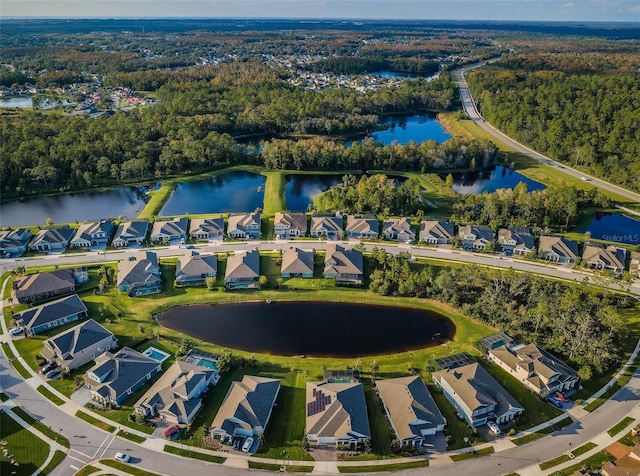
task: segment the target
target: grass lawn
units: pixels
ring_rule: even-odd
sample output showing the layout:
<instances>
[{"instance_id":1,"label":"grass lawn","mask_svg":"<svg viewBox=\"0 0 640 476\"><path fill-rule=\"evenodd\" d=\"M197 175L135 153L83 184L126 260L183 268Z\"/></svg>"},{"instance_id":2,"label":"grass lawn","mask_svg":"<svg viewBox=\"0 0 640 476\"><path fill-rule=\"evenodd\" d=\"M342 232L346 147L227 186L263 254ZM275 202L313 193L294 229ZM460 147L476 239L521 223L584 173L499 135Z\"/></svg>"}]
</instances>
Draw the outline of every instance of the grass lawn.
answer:
<instances>
[{"instance_id":1,"label":"grass lawn","mask_svg":"<svg viewBox=\"0 0 640 476\"><path fill-rule=\"evenodd\" d=\"M542 429L541 429L536 432L530 433L522 437L511 440L514 444L519 445L525 444L540 438L555 431L553 427L547 427ZM558 422L554 426L559 429L560 429L572 423L573 421L570 416Z\"/></svg>"},{"instance_id":2,"label":"grass lawn","mask_svg":"<svg viewBox=\"0 0 640 476\"><path fill-rule=\"evenodd\" d=\"M416 461L401 463L370 466L338 466L339 473L369 473L367 472L399 471L407 469L420 468L429 466L429 460L416 460Z\"/></svg>"},{"instance_id":3,"label":"grass lawn","mask_svg":"<svg viewBox=\"0 0 640 476\"><path fill-rule=\"evenodd\" d=\"M25 429L15 421L7 414L3 412L0 415L0 438L7 441L8 445L4 446L15 459L19 466L12 465L9 459L0 454L0 474L5 475L11 475L15 470L15 474L21 476L30 476L43 464L49 453L49 445L42 441L35 435Z\"/></svg>"},{"instance_id":4,"label":"grass lawn","mask_svg":"<svg viewBox=\"0 0 640 476\"><path fill-rule=\"evenodd\" d=\"M55 404L59 406L65 403L62 399L58 397L45 387L41 384L36 390L40 393Z\"/></svg>"},{"instance_id":5,"label":"grass lawn","mask_svg":"<svg viewBox=\"0 0 640 476\"><path fill-rule=\"evenodd\" d=\"M124 430L120 430L119 432L118 430L117 436L124 438L139 444L145 442L146 438L130 433Z\"/></svg>"},{"instance_id":6,"label":"grass lawn","mask_svg":"<svg viewBox=\"0 0 640 476\"><path fill-rule=\"evenodd\" d=\"M631 417L627 416L622 420L607 431L608 435L613 437L622 431L635 421L635 419Z\"/></svg>"},{"instance_id":7,"label":"grass lawn","mask_svg":"<svg viewBox=\"0 0 640 476\"><path fill-rule=\"evenodd\" d=\"M596 444L592 442L588 442L583 445L579 447L574 450L572 450L572 454L576 457L580 456L584 454L597 447L597 444Z\"/></svg>"},{"instance_id":8,"label":"grass lawn","mask_svg":"<svg viewBox=\"0 0 640 476\"><path fill-rule=\"evenodd\" d=\"M42 470L41 474L45 475L50 474L53 470L55 468L65 459L66 453L60 450L56 450L52 458L46 466Z\"/></svg>"},{"instance_id":9,"label":"grass lawn","mask_svg":"<svg viewBox=\"0 0 640 476\"><path fill-rule=\"evenodd\" d=\"M256 469L272 471L280 471L280 467L284 467L285 471L288 472L300 473L305 472L312 472L314 468L313 466L287 465L281 465L283 466L277 464L249 461L249 469Z\"/></svg>"},{"instance_id":10,"label":"grass lawn","mask_svg":"<svg viewBox=\"0 0 640 476\"><path fill-rule=\"evenodd\" d=\"M435 401L437 406L447 421L447 426L445 430L447 441L447 450L453 450L466 447L487 441L472 431L470 427L462 420L458 416L456 410L440 389L429 383L429 390Z\"/></svg>"},{"instance_id":11,"label":"grass lawn","mask_svg":"<svg viewBox=\"0 0 640 476\"><path fill-rule=\"evenodd\" d=\"M8 360L15 369L23 378L27 379L31 377L31 374L24 367L16 358L16 357L11 349L8 344L4 343L3 342L2 347ZM19 348L17 352L20 352ZM21 340L26 340L25 338Z\"/></svg>"},{"instance_id":12,"label":"grass lawn","mask_svg":"<svg viewBox=\"0 0 640 476\"><path fill-rule=\"evenodd\" d=\"M539 464L540 470L544 471L558 465L566 462L570 460L569 456L565 454L564 454L557 457Z\"/></svg>"},{"instance_id":13,"label":"grass lawn","mask_svg":"<svg viewBox=\"0 0 640 476\"><path fill-rule=\"evenodd\" d=\"M156 473L150 472L130 465L122 462L108 459L103 459L98 462L104 465L116 469L125 473L129 475L136 476L160 476Z\"/></svg>"},{"instance_id":14,"label":"grass lawn","mask_svg":"<svg viewBox=\"0 0 640 476\"><path fill-rule=\"evenodd\" d=\"M267 177L264 199L263 213L266 215L275 215L275 213L286 210L285 195L285 186L286 182L285 177L286 172L282 171L262 171L261 174Z\"/></svg>"},{"instance_id":15,"label":"grass lawn","mask_svg":"<svg viewBox=\"0 0 640 476\"><path fill-rule=\"evenodd\" d=\"M601 469L603 465L607 462L615 460L615 457L609 453L603 450L588 458L576 464L553 473L549 476L569 476L585 467L593 469Z\"/></svg>"},{"instance_id":16,"label":"grass lawn","mask_svg":"<svg viewBox=\"0 0 640 476\"><path fill-rule=\"evenodd\" d=\"M102 469L89 465L85 465L87 466L82 467L79 471L74 474L74 476L87 476L94 473L102 471Z\"/></svg>"},{"instance_id":17,"label":"grass lawn","mask_svg":"<svg viewBox=\"0 0 640 476\"><path fill-rule=\"evenodd\" d=\"M95 418L88 414L79 410L76 412L75 416L101 429L110 433L111 433L117 428L115 427Z\"/></svg>"},{"instance_id":18,"label":"grass lawn","mask_svg":"<svg viewBox=\"0 0 640 476\"><path fill-rule=\"evenodd\" d=\"M632 447L638 444L638 438L637 436L633 437L631 430L630 430L626 432L625 432L624 436L617 441L627 446Z\"/></svg>"},{"instance_id":19,"label":"grass lawn","mask_svg":"<svg viewBox=\"0 0 640 476\"><path fill-rule=\"evenodd\" d=\"M183 450L180 448L174 447L170 445L165 445L164 451L169 453L179 455L184 457L211 462L221 464L227 459L222 457L221 457L198 452L195 452L187 450Z\"/></svg>"},{"instance_id":20,"label":"grass lawn","mask_svg":"<svg viewBox=\"0 0 640 476\"><path fill-rule=\"evenodd\" d=\"M34 428L52 440L53 440L65 447L70 449L70 443L68 439L62 435L53 431L47 426L40 421L34 419L33 417L20 407L15 407L11 410L15 413L26 422L30 424Z\"/></svg>"},{"instance_id":21,"label":"grass lawn","mask_svg":"<svg viewBox=\"0 0 640 476\"><path fill-rule=\"evenodd\" d=\"M473 451L473 452L457 454L455 455L450 455L450 458L455 462L478 457L491 454L495 451L493 447L494 446L490 446L485 448Z\"/></svg>"}]
</instances>

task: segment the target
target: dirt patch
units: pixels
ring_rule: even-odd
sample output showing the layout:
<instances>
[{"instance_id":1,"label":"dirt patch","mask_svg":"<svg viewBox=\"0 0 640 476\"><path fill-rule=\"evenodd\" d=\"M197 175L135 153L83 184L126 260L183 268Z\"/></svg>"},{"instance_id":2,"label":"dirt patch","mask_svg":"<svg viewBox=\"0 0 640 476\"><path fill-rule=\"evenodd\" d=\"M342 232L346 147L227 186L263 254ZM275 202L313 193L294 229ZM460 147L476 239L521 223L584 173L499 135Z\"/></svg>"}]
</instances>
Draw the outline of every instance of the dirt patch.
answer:
<instances>
[{"instance_id":1,"label":"dirt patch","mask_svg":"<svg viewBox=\"0 0 640 476\"><path fill-rule=\"evenodd\" d=\"M615 442L608 447L604 449L617 459L621 458L626 455L630 453L631 448L619 442Z\"/></svg>"}]
</instances>

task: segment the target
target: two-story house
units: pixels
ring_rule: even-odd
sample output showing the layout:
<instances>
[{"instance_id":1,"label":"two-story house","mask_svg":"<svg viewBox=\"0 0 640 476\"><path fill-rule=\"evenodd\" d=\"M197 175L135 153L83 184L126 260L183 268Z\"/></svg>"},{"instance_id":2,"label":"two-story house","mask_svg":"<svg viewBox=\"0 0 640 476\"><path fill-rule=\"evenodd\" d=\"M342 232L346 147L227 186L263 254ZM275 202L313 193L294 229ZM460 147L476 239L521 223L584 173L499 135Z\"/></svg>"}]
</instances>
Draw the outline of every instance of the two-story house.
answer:
<instances>
[{"instance_id":1,"label":"two-story house","mask_svg":"<svg viewBox=\"0 0 640 476\"><path fill-rule=\"evenodd\" d=\"M94 247L103 247L107 245L113 232L114 225L111 220L100 220L99 222L85 223L79 227L71 241L71 246L78 248L84 248L88 249Z\"/></svg>"},{"instance_id":2,"label":"two-story house","mask_svg":"<svg viewBox=\"0 0 640 476\"><path fill-rule=\"evenodd\" d=\"M288 239L292 237L301 237L306 235L307 231L307 216L303 213L297 213L279 212L275 214L274 223L274 228L276 239Z\"/></svg>"},{"instance_id":3,"label":"two-story house","mask_svg":"<svg viewBox=\"0 0 640 476\"><path fill-rule=\"evenodd\" d=\"M256 213L249 214L229 216L227 234L231 239L257 239L260 237L261 225L261 215Z\"/></svg>"},{"instance_id":4,"label":"two-story house","mask_svg":"<svg viewBox=\"0 0 640 476\"><path fill-rule=\"evenodd\" d=\"M513 255L524 256L531 252L535 248L534 238L530 231L530 229L525 227L508 227L507 229L503 228L498 230L498 243L500 247L500 251L508 255Z\"/></svg>"},{"instance_id":5,"label":"two-story house","mask_svg":"<svg viewBox=\"0 0 640 476\"><path fill-rule=\"evenodd\" d=\"M489 226L482 225L467 225L459 227L458 236L460 240L461 248L466 249L481 250L485 250L487 246L495 240L495 235Z\"/></svg>"}]
</instances>

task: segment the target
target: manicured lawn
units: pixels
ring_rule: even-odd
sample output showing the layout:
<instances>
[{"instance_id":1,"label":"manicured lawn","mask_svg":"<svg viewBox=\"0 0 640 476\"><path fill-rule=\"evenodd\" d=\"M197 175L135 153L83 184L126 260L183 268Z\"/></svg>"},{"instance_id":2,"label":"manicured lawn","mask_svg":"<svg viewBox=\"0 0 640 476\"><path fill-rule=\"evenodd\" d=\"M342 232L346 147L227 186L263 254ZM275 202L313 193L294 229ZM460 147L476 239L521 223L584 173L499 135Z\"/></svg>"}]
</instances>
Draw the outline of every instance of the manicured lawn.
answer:
<instances>
[{"instance_id":1,"label":"manicured lawn","mask_svg":"<svg viewBox=\"0 0 640 476\"><path fill-rule=\"evenodd\" d=\"M429 466L429 460L418 460L410 462L369 466L338 466L339 473L366 473L370 472L399 471L407 469L420 468Z\"/></svg>"},{"instance_id":2,"label":"manicured lawn","mask_svg":"<svg viewBox=\"0 0 640 476\"><path fill-rule=\"evenodd\" d=\"M52 458L46 466L42 470L41 474L45 475L50 474L53 470L55 468L65 459L66 453L60 450L56 450Z\"/></svg>"},{"instance_id":3,"label":"manicured lawn","mask_svg":"<svg viewBox=\"0 0 640 476\"><path fill-rule=\"evenodd\" d=\"M49 438L66 447L66 448L70 448L70 443L68 439L62 435L53 431L47 426L40 421L36 420L29 414L26 411L19 407L15 407L11 410L15 413L26 422L30 424L34 428Z\"/></svg>"},{"instance_id":4,"label":"manicured lawn","mask_svg":"<svg viewBox=\"0 0 640 476\"><path fill-rule=\"evenodd\" d=\"M494 447L490 446L485 448L473 451L474 452L456 454L449 457L455 462L478 457L491 454L495 452Z\"/></svg>"},{"instance_id":5,"label":"manicured lawn","mask_svg":"<svg viewBox=\"0 0 640 476\"><path fill-rule=\"evenodd\" d=\"M87 465L83 467L77 472L76 472L74 476L87 476L94 473L102 471L101 469L94 466L88 465Z\"/></svg>"},{"instance_id":6,"label":"manicured lawn","mask_svg":"<svg viewBox=\"0 0 640 476\"><path fill-rule=\"evenodd\" d=\"M539 464L540 470L544 471L558 465L566 462L570 460L570 457L565 454Z\"/></svg>"},{"instance_id":7,"label":"manicured lawn","mask_svg":"<svg viewBox=\"0 0 640 476\"><path fill-rule=\"evenodd\" d=\"M277 212L286 210L285 195L285 186L286 182L285 177L286 172L280 171L262 171L261 174L267 177L264 201L263 213L266 215L273 215Z\"/></svg>"},{"instance_id":8,"label":"manicured lawn","mask_svg":"<svg viewBox=\"0 0 640 476\"><path fill-rule=\"evenodd\" d=\"M627 416L617 424L608 430L607 431L608 435L613 437L622 431L635 421L635 419L631 417Z\"/></svg>"},{"instance_id":9,"label":"manicured lawn","mask_svg":"<svg viewBox=\"0 0 640 476\"><path fill-rule=\"evenodd\" d=\"M117 428L115 427L95 418L88 414L79 410L76 412L75 416L101 429L110 433L111 433Z\"/></svg>"},{"instance_id":10,"label":"manicured lawn","mask_svg":"<svg viewBox=\"0 0 640 476\"><path fill-rule=\"evenodd\" d=\"M145 442L146 438L130 433L124 430L120 430L119 432L118 430L117 436L124 438L137 443L139 444Z\"/></svg>"},{"instance_id":11,"label":"manicured lawn","mask_svg":"<svg viewBox=\"0 0 640 476\"><path fill-rule=\"evenodd\" d=\"M45 387L41 384L36 390L56 405L61 405L65 403L62 399L58 397Z\"/></svg>"},{"instance_id":12,"label":"manicured lawn","mask_svg":"<svg viewBox=\"0 0 640 476\"><path fill-rule=\"evenodd\" d=\"M15 369L23 378L27 379L31 377L31 374L24 367L16 358L16 357L11 349L8 344L4 343L3 342L2 347L8 360Z\"/></svg>"},{"instance_id":13,"label":"manicured lawn","mask_svg":"<svg viewBox=\"0 0 640 476\"><path fill-rule=\"evenodd\" d=\"M314 468L313 466L287 465L282 465L267 463L249 461L249 469L256 469L272 471L280 471L280 467L284 467L285 471L288 472L300 473L307 472L312 472Z\"/></svg>"},{"instance_id":14,"label":"manicured lawn","mask_svg":"<svg viewBox=\"0 0 640 476\"><path fill-rule=\"evenodd\" d=\"M435 401L437 406L447 421L447 427L444 432L447 436L447 450L453 450L467 447L471 445L485 442L486 440L474 433L466 423L458 417L456 410L440 389L429 383L429 390Z\"/></svg>"},{"instance_id":15,"label":"manicured lawn","mask_svg":"<svg viewBox=\"0 0 640 476\"><path fill-rule=\"evenodd\" d=\"M580 456L584 454L597 447L597 444L596 444L592 442L588 442L583 445L579 447L574 450L572 450L572 454L576 457Z\"/></svg>"},{"instance_id":16,"label":"manicured lawn","mask_svg":"<svg viewBox=\"0 0 640 476\"><path fill-rule=\"evenodd\" d=\"M98 462L104 465L116 469L125 473L129 475L138 476L160 476L156 473L153 473L136 467L128 464L113 460L107 459L103 459Z\"/></svg>"},{"instance_id":17,"label":"manicured lawn","mask_svg":"<svg viewBox=\"0 0 640 476\"><path fill-rule=\"evenodd\" d=\"M625 432L624 436L617 441L627 446L632 447L636 445L638 441L638 437L636 436L634 437L631 430L629 430Z\"/></svg>"},{"instance_id":18,"label":"manicured lawn","mask_svg":"<svg viewBox=\"0 0 640 476\"><path fill-rule=\"evenodd\" d=\"M216 456L203 453L186 450L169 445L165 445L164 451L169 453L179 455L184 457L211 462L221 464L227 459L225 458Z\"/></svg>"},{"instance_id":19,"label":"manicured lawn","mask_svg":"<svg viewBox=\"0 0 640 476\"><path fill-rule=\"evenodd\" d=\"M24 428L15 421L7 414L3 412L0 415L0 439L6 440L8 444L2 448L7 449L19 466L12 465L9 458L5 458L0 452L0 474L5 475L10 475L15 471L16 475L30 476L43 464L47 457L49 452L49 445L44 442Z\"/></svg>"},{"instance_id":20,"label":"manicured lawn","mask_svg":"<svg viewBox=\"0 0 640 476\"><path fill-rule=\"evenodd\" d=\"M603 450L588 458L576 464L558 471L551 473L551 476L569 476L582 469L583 468L600 469L607 462L615 460L615 458L609 453Z\"/></svg>"}]
</instances>

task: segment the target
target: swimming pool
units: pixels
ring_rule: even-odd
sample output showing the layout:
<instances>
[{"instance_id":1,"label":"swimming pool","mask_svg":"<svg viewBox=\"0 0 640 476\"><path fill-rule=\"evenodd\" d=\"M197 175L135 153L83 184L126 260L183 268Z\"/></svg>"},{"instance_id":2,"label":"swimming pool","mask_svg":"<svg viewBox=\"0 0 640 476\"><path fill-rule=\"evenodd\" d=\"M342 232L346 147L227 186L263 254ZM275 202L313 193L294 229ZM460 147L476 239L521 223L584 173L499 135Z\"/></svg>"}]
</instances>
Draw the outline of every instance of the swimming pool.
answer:
<instances>
[{"instance_id":1,"label":"swimming pool","mask_svg":"<svg viewBox=\"0 0 640 476\"><path fill-rule=\"evenodd\" d=\"M150 347L144 351L143 354L151 358L160 362L164 362L171 355L158 349L154 347Z\"/></svg>"},{"instance_id":2,"label":"swimming pool","mask_svg":"<svg viewBox=\"0 0 640 476\"><path fill-rule=\"evenodd\" d=\"M214 370L218 370L217 365L214 361L202 358L195 364L197 365L208 368Z\"/></svg>"}]
</instances>

